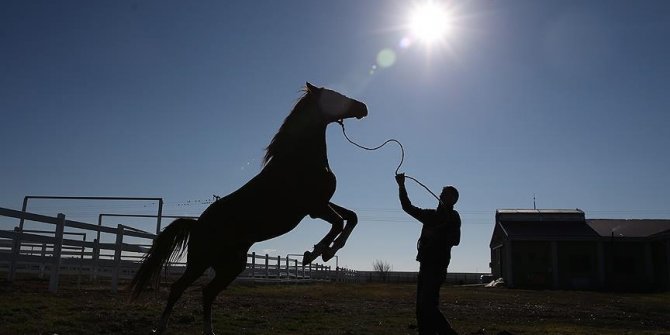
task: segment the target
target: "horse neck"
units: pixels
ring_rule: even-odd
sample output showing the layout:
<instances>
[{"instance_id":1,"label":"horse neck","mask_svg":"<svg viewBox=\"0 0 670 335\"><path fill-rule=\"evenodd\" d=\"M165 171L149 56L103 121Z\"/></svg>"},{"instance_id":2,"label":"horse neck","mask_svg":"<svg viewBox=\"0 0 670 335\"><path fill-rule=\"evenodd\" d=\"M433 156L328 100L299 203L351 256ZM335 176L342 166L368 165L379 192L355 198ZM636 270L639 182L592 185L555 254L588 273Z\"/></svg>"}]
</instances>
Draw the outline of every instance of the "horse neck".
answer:
<instances>
[{"instance_id":1,"label":"horse neck","mask_svg":"<svg viewBox=\"0 0 670 335\"><path fill-rule=\"evenodd\" d=\"M326 127L324 126L308 132L296 139L293 147L295 148L290 154L291 156L302 164L310 165L316 165L320 167L327 167L328 165L326 139Z\"/></svg>"},{"instance_id":2,"label":"horse neck","mask_svg":"<svg viewBox=\"0 0 670 335\"><path fill-rule=\"evenodd\" d=\"M301 132L290 137L284 139L281 151L275 153L272 158L267 167L273 166L276 167L289 165L294 166L299 166L308 168L319 167L328 167L327 151L326 144L326 125L316 128Z\"/></svg>"}]
</instances>

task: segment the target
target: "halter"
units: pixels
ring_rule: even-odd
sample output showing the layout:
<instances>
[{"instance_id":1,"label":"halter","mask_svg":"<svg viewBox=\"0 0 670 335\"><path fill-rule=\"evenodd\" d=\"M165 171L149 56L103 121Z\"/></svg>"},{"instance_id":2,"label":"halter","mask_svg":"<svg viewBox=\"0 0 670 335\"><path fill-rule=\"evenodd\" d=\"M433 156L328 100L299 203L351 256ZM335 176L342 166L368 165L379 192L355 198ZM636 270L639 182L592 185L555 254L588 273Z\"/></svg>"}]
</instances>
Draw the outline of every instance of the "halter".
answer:
<instances>
[{"instance_id":1,"label":"halter","mask_svg":"<svg viewBox=\"0 0 670 335\"><path fill-rule=\"evenodd\" d=\"M395 174L398 175L401 167L404 162L404 148L402 144L397 140L393 138L387 140L380 145L373 147L366 147L359 144L351 140L348 136L345 130L344 121L339 119L337 122L342 127L342 131L344 136L348 142L359 148L369 151L374 151L379 149L391 142L393 142L399 145L401 152L401 156L399 164L395 170ZM414 181L421 186L434 197L437 199L440 204L444 205L438 196L434 193L425 185L415 178L405 174L405 178L410 179Z\"/></svg>"}]
</instances>

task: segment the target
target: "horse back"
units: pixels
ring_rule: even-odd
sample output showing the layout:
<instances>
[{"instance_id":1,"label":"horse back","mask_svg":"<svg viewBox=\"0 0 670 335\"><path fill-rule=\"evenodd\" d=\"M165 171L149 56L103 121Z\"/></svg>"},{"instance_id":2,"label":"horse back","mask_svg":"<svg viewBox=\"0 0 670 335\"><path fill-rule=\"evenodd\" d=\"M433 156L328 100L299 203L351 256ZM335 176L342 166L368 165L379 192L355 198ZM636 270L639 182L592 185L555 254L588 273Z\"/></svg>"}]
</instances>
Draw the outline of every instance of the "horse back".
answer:
<instances>
[{"instance_id":1,"label":"horse back","mask_svg":"<svg viewBox=\"0 0 670 335\"><path fill-rule=\"evenodd\" d=\"M253 240L263 240L281 235L293 229L306 215L327 205L335 190L336 182L334 174L326 169L298 170L283 172L265 169L236 191L212 203L199 218L201 228L209 227L214 230L229 234L254 236Z\"/></svg>"}]
</instances>

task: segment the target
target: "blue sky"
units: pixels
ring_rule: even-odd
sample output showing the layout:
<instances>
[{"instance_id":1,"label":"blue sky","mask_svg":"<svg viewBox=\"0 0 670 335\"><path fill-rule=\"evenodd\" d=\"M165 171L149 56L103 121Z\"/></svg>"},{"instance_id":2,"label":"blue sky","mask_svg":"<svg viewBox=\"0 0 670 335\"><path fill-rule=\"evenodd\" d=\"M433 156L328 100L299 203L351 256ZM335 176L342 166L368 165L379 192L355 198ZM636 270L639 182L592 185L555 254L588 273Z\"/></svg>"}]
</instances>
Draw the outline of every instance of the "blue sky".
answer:
<instances>
[{"instance_id":1,"label":"blue sky","mask_svg":"<svg viewBox=\"0 0 670 335\"><path fill-rule=\"evenodd\" d=\"M172 1L3 1L0 5L0 207L20 209L24 195L117 196L164 197L166 214L197 215L206 207L193 201L231 193L259 171L264 149L299 96L305 81L335 89L368 104L370 117L346 122L349 136L365 145L376 145L391 137L403 142L406 152L403 170L437 191L446 184L458 186L462 196L456 208L464 220L462 244L454 249L450 271L488 272L489 248L496 208L532 208L534 194L539 208L581 208L589 218L670 218L670 159L668 153L670 118L670 3L666 1L447 1L454 17L453 26L442 42L429 47L417 41L401 47L402 39L410 36L406 24L413 1L344 1L186 2ZM393 173L401 156L396 146L373 152L362 151L346 143L337 124L328 129L329 160L339 182L333 202L357 211L361 220L344 249L339 252L339 265L368 270L376 258L390 262L395 270L416 271L415 244L421 226L400 210ZM54 215L60 211L73 218L92 222L100 212L154 213L155 203L35 201L28 210ZM306 219L295 230L279 238L254 245L253 252L277 254L302 253L319 240L330 227L326 222ZM435 207L435 200L418 186L408 183L410 197L418 207ZM396 55L390 67L378 63L377 56L385 49ZM1 229L10 229L16 222L0 219ZM150 223L139 222L141 228L151 230Z\"/></svg>"}]
</instances>

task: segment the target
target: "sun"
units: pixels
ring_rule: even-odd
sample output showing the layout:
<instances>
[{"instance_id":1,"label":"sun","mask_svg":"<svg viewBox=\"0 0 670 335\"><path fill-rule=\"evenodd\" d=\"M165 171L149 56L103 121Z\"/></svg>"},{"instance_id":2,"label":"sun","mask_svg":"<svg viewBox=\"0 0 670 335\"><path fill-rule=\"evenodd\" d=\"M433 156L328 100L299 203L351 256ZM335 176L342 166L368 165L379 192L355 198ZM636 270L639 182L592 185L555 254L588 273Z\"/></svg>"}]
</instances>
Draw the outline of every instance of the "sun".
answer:
<instances>
[{"instance_id":1,"label":"sun","mask_svg":"<svg viewBox=\"0 0 670 335\"><path fill-rule=\"evenodd\" d=\"M410 31L415 38L429 45L444 39L450 28L452 18L450 13L446 8L436 1L428 0L424 2L416 4L410 13L409 26Z\"/></svg>"}]
</instances>

